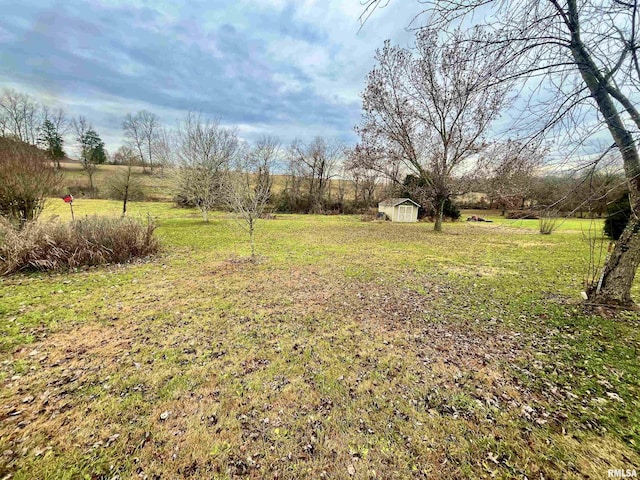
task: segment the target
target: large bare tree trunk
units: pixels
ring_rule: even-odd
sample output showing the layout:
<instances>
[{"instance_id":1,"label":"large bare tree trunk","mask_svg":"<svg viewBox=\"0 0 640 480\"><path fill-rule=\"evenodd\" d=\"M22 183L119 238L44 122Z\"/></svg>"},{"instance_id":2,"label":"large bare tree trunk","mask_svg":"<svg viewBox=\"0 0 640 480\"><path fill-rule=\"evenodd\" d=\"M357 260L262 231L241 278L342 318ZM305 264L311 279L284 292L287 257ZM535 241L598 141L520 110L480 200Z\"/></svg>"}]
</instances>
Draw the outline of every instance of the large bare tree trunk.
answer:
<instances>
[{"instance_id":1,"label":"large bare tree trunk","mask_svg":"<svg viewBox=\"0 0 640 480\"><path fill-rule=\"evenodd\" d=\"M632 218L627 225L604 267L600 282L596 285L592 286L589 292L589 301L597 304L616 305L628 307L634 305L630 292L640 260L640 219Z\"/></svg>"},{"instance_id":2,"label":"large bare tree trunk","mask_svg":"<svg viewBox=\"0 0 640 480\"><path fill-rule=\"evenodd\" d=\"M630 292L640 261L640 221L637 216L640 211L640 157L633 136L622 120L607 90L609 81L604 77L590 56L580 37L575 0L569 0L567 4L569 9L569 19L573 25L570 48L581 75L591 93L622 156L626 178L629 182L632 210L632 216L622 235L617 242L603 269L602 275L598 285L592 286L589 292L589 302L610 305L630 306L634 304Z\"/></svg>"}]
</instances>

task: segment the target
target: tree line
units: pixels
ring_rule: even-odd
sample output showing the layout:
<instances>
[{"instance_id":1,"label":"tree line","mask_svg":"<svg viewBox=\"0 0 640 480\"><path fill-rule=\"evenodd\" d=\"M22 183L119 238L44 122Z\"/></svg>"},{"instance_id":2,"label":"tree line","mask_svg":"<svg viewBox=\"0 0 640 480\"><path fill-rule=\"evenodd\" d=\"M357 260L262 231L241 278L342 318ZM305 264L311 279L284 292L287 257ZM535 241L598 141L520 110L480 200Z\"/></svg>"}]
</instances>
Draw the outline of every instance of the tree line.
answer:
<instances>
[{"instance_id":1,"label":"tree line","mask_svg":"<svg viewBox=\"0 0 640 480\"><path fill-rule=\"evenodd\" d=\"M495 111L486 113L487 97L473 99L473 89L465 89L466 101L457 100L464 108L457 109L451 92L438 98L437 93L462 91L456 80L466 69L486 78L477 65L463 67L459 57L463 51L445 50L434 44L431 37L419 36L417 40L422 49L411 51L386 44L376 55L378 63L371 72L363 96L363 120L356 128L362 141L351 149L336 140L318 137L308 142L297 140L284 147L278 142L272 170L284 177L284 187L270 198L271 209L281 212L306 213L362 213L386 197L410 196L422 205L421 214L436 219L435 228L441 228L437 210L447 202L462 202L463 206L500 209L503 213L533 206L571 214L601 216L606 210L606 203L625 189L620 174L608 165L580 175L552 174L542 170L548 150L542 143L513 140L499 142L483 139L486 128L504 105L494 103ZM99 164L112 163L128 167L108 180L107 188L110 196L140 199L144 196L139 178L133 173L133 166L141 166L146 173L163 172L167 166L173 167L179 190L176 200L179 204L196 206L207 211L221 205L215 184L218 180L202 177L202 170L214 177L236 154L237 147L244 144L234 128L223 128L218 119L191 112L172 129L165 127L157 115L146 110L126 114L122 122L123 145L110 156L96 130L85 117L69 118L61 107L53 108L39 103L29 95L5 89L0 97L0 122L2 136L36 145L46 152L58 167L66 155L65 137L70 140L89 181L89 192L95 192L94 176ZM425 77L441 68L435 54L455 61L456 71ZM193 182L187 180L197 170L200 183L210 182L209 195L199 184L200 198L196 198ZM430 109L443 114L440 125L432 131L426 119ZM464 200L467 192L484 193L479 201ZM438 148L453 156L442 161ZM502 89L493 93L506 105ZM483 58L485 68L494 71L488 58ZM467 115L473 116L479 123L466 122ZM447 115L459 122L446 125ZM439 146L439 138L447 138L447 145ZM467 136L475 138L461 148ZM412 105L416 98L423 98L420 104ZM461 38L456 38L452 45L460 45ZM442 102L429 104L425 98ZM483 89L477 82L474 88Z\"/></svg>"}]
</instances>

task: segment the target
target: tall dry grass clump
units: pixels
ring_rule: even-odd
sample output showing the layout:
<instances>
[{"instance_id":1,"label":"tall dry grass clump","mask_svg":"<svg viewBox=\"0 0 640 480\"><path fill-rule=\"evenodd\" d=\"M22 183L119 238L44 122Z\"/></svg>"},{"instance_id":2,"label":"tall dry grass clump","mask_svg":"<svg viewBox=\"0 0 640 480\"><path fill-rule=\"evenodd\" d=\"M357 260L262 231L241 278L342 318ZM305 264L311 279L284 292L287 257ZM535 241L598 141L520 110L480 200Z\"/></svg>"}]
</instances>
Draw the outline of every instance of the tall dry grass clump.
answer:
<instances>
[{"instance_id":1,"label":"tall dry grass clump","mask_svg":"<svg viewBox=\"0 0 640 480\"><path fill-rule=\"evenodd\" d=\"M541 234L545 235L549 235L555 231L560 225L560 218L557 212L551 211L545 211L540 215L539 222L539 230Z\"/></svg>"},{"instance_id":2,"label":"tall dry grass clump","mask_svg":"<svg viewBox=\"0 0 640 480\"><path fill-rule=\"evenodd\" d=\"M0 220L0 274L4 275L27 270L55 270L68 269L86 265L97 265L109 263L125 263L135 258L148 256L159 251L159 242L154 234L155 226L151 221L144 223L136 219L92 216L66 223L62 223L55 220L27 223L22 229L18 230L5 220Z\"/></svg>"}]
</instances>

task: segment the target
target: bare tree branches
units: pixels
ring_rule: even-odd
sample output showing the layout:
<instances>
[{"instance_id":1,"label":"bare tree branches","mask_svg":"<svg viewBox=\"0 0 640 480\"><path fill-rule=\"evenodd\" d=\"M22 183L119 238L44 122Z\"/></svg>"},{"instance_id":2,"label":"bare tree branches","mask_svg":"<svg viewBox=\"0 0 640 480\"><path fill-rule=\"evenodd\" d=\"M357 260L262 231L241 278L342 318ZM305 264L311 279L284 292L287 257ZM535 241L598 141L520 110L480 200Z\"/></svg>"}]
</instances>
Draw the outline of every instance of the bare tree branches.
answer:
<instances>
[{"instance_id":1,"label":"bare tree branches","mask_svg":"<svg viewBox=\"0 0 640 480\"><path fill-rule=\"evenodd\" d=\"M160 132L160 126L158 116L145 110L138 112L134 115L130 113L127 114L122 124L124 134L129 146L136 149L143 165L149 165L151 172L153 172L157 151L158 153L158 143Z\"/></svg>"},{"instance_id":2,"label":"bare tree branches","mask_svg":"<svg viewBox=\"0 0 640 480\"><path fill-rule=\"evenodd\" d=\"M382 176L375 167L378 162L373 162L367 156L367 152L362 149L355 148L347 151L344 167L345 173L350 176L354 187L354 199L356 204L361 203L364 208L368 208L374 205L376 200L376 192Z\"/></svg>"},{"instance_id":3,"label":"bare tree branches","mask_svg":"<svg viewBox=\"0 0 640 480\"><path fill-rule=\"evenodd\" d=\"M477 43L488 38L486 33L477 29L467 38L458 30L446 41L441 40L436 31L426 29L417 33L415 53L386 42L376 56L378 64L369 75L367 88L363 94L363 119L357 130L360 135L363 149L370 159L393 165L399 160L407 172L415 175L421 187L436 209L436 230L440 232L444 203L459 187L461 177L469 173L469 164L486 146L484 135L508 101L509 83L496 84L493 80L495 72L506 68L502 61L501 50L485 50L477 48ZM384 170L384 166L377 166L378 171Z\"/></svg>"},{"instance_id":4,"label":"bare tree branches","mask_svg":"<svg viewBox=\"0 0 640 480\"><path fill-rule=\"evenodd\" d=\"M107 185L110 198L112 198L123 201L122 217L126 215L128 200L138 200L142 199L144 195L141 182L134 174L133 167L138 161L136 153L133 149L127 146L122 146L114 155L114 162L126 168L119 169L108 178Z\"/></svg>"},{"instance_id":5,"label":"bare tree branches","mask_svg":"<svg viewBox=\"0 0 640 480\"><path fill-rule=\"evenodd\" d=\"M305 182L309 201L309 213L322 213L324 209L324 203L325 197L329 190L331 180L336 173L335 169L343 154L344 148L342 144L330 141L321 137L317 137L309 143L305 144L298 140L294 141L289 148L289 162L293 180ZM300 189L300 184L295 187Z\"/></svg>"},{"instance_id":6,"label":"bare tree branches","mask_svg":"<svg viewBox=\"0 0 640 480\"><path fill-rule=\"evenodd\" d=\"M235 158L238 152L238 140L236 130L220 127L218 119L209 119L195 113L189 113L183 122L178 127L175 140L176 153L179 163L179 167L176 173L179 191L188 202L200 209L204 220L208 223L208 212L222 202L222 185L224 173Z\"/></svg>"},{"instance_id":7,"label":"bare tree branches","mask_svg":"<svg viewBox=\"0 0 640 480\"><path fill-rule=\"evenodd\" d=\"M547 150L543 145L510 140L506 142L492 144L483 154L480 160L480 170L485 179L485 188L491 202L501 208L504 214L506 209L523 207L526 200L532 191L534 184L535 177L543 163Z\"/></svg>"},{"instance_id":8,"label":"bare tree branches","mask_svg":"<svg viewBox=\"0 0 640 480\"><path fill-rule=\"evenodd\" d=\"M78 151L84 172L88 176L91 192L94 191L93 177L97 169L96 163L92 161L92 155L85 140L88 133L92 131L92 126L84 116L80 116L77 118L72 120L72 125L75 135L76 147Z\"/></svg>"},{"instance_id":9,"label":"bare tree branches","mask_svg":"<svg viewBox=\"0 0 640 480\"><path fill-rule=\"evenodd\" d=\"M0 97L0 135L6 137L11 137L32 145L36 145L38 134L38 130L41 123L40 119L41 107L30 95L18 92L12 89L4 89Z\"/></svg>"},{"instance_id":10,"label":"bare tree branches","mask_svg":"<svg viewBox=\"0 0 640 480\"><path fill-rule=\"evenodd\" d=\"M236 157L226 175L224 186L224 194L226 203L233 213L237 222L249 235L252 259L255 257L255 242L254 238L256 223L263 217L269 201L273 182L272 175L272 169L277 160L280 149L279 141L273 137L261 137L254 146L246 149Z\"/></svg>"}]
</instances>

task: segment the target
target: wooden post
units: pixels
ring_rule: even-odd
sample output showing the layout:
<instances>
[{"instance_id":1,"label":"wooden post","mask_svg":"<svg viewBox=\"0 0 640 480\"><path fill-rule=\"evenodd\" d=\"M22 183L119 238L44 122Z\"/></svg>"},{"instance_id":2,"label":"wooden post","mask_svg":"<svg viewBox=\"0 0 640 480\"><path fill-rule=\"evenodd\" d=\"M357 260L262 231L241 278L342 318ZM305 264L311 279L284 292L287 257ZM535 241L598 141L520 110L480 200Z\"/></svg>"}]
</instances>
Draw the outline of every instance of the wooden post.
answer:
<instances>
[{"instance_id":1,"label":"wooden post","mask_svg":"<svg viewBox=\"0 0 640 480\"><path fill-rule=\"evenodd\" d=\"M68 194L63 197L62 198L64 202L69 204L72 218L72 222L73 221L75 220L73 208L73 196L70 194Z\"/></svg>"}]
</instances>

